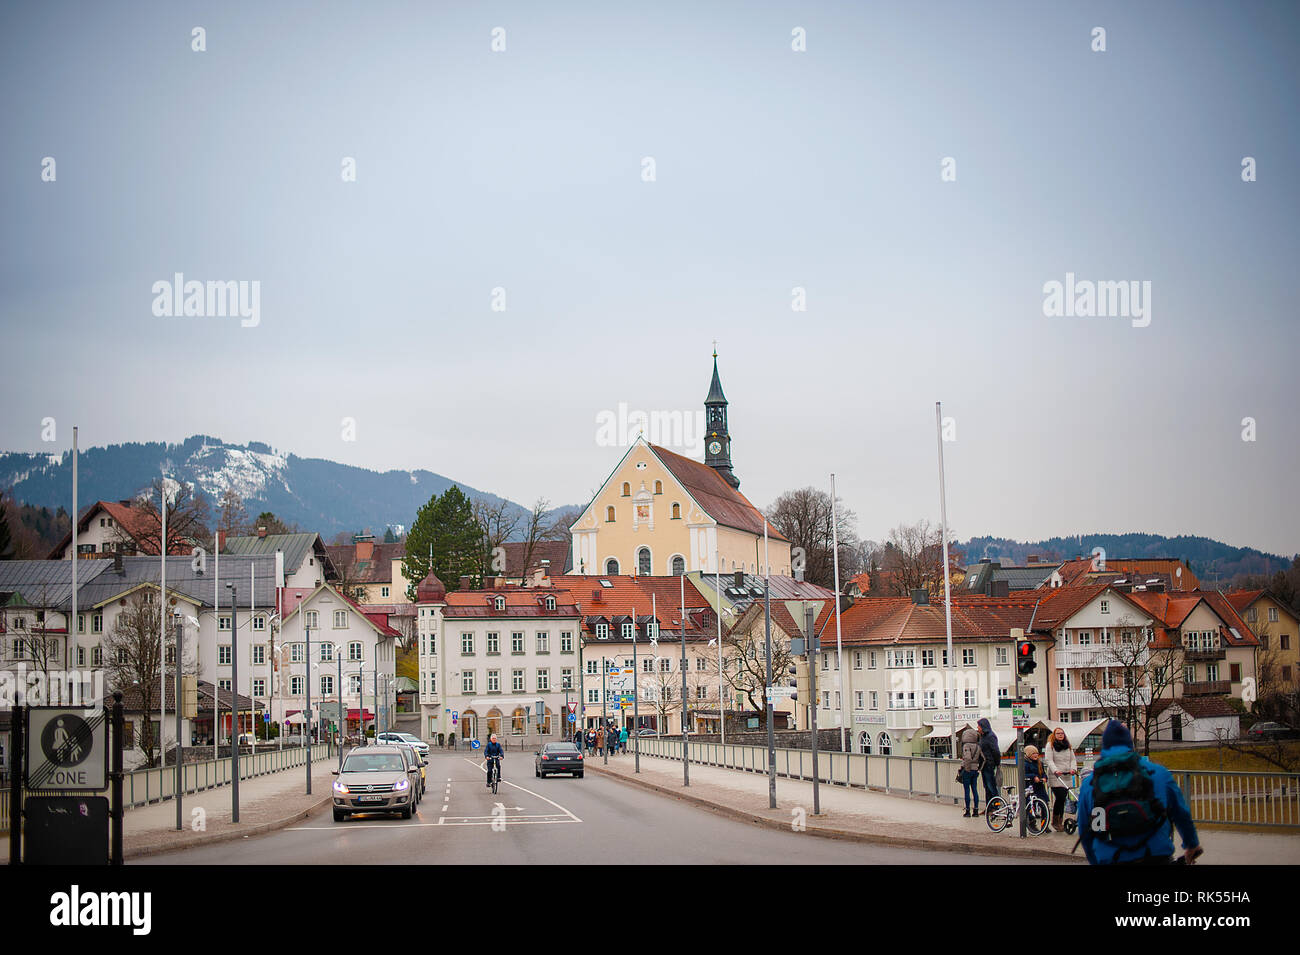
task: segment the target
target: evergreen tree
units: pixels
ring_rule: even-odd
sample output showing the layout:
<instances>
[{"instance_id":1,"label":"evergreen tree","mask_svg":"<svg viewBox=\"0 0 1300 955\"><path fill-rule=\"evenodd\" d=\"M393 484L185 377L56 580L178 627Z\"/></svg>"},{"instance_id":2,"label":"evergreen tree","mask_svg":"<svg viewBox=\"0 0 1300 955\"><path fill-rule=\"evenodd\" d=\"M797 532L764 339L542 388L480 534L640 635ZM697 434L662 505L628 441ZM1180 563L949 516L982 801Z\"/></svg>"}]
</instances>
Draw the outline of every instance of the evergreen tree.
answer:
<instances>
[{"instance_id":1,"label":"evergreen tree","mask_svg":"<svg viewBox=\"0 0 1300 955\"><path fill-rule=\"evenodd\" d=\"M415 590L431 568L450 592L458 589L461 576L469 576L477 583L483 573L483 553L482 529L475 519L471 502L457 486L453 485L440 496L435 495L419 511L408 533L403 567L407 578L412 582L408 590L408 599L415 601Z\"/></svg>"},{"instance_id":2,"label":"evergreen tree","mask_svg":"<svg viewBox=\"0 0 1300 955\"><path fill-rule=\"evenodd\" d=\"M387 544L392 543L396 543L398 539L394 533L392 527L388 526L386 529L385 534L382 541Z\"/></svg>"},{"instance_id":3,"label":"evergreen tree","mask_svg":"<svg viewBox=\"0 0 1300 955\"><path fill-rule=\"evenodd\" d=\"M0 494L0 560L9 560L14 558L14 546L8 523L8 506L2 494Z\"/></svg>"}]
</instances>

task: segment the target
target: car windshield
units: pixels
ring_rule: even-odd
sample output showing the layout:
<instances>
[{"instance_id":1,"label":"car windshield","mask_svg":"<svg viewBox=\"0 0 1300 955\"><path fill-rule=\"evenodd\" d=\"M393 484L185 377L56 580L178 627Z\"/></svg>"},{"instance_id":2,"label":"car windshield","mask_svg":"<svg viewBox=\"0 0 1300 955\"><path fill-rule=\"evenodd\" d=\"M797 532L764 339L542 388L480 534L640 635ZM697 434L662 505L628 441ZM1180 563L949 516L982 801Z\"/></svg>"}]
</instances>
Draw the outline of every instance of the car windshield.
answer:
<instances>
[{"instance_id":1,"label":"car windshield","mask_svg":"<svg viewBox=\"0 0 1300 955\"><path fill-rule=\"evenodd\" d=\"M409 734L395 734L402 740L413 743L418 743L422 742L419 738Z\"/></svg>"},{"instance_id":2,"label":"car windshield","mask_svg":"<svg viewBox=\"0 0 1300 955\"><path fill-rule=\"evenodd\" d=\"M571 743L549 743L545 745L545 752L553 752L572 753L577 752L577 746Z\"/></svg>"},{"instance_id":3,"label":"car windshield","mask_svg":"<svg viewBox=\"0 0 1300 955\"><path fill-rule=\"evenodd\" d=\"M401 772L405 770L405 764L400 755L393 753L384 754L355 754L348 756L344 763L343 772L348 773L387 772Z\"/></svg>"}]
</instances>

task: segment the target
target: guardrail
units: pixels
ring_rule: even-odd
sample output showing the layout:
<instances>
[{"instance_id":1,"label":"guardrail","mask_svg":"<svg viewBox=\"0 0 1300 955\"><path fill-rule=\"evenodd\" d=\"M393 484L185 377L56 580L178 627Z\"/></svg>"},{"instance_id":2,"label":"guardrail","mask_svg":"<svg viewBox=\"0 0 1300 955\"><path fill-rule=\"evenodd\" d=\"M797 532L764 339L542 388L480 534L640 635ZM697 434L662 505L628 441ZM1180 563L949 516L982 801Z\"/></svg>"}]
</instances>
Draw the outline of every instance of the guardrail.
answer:
<instances>
[{"instance_id":1,"label":"guardrail","mask_svg":"<svg viewBox=\"0 0 1300 955\"><path fill-rule=\"evenodd\" d=\"M1274 773L1245 773L1171 770L1182 789L1196 823L1277 827L1300 827L1300 774ZM825 784L867 789L958 804L964 799L961 783L956 780L957 762L951 759L819 751L817 777ZM691 763L759 773L768 772L766 746L693 742L688 745ZM809 780L813 778L812 750L779 749L775 751L776 775L787 778ZM681 738L641 738L641 754L681 760ZM1017 773L1014 761L1003 759L1000 783L1011 784Z\"/></svg>"},{"instance_id":2,"label":"guardrail","mask_svg":"<svg viewBox=\"0 0 1300 955\"><path fill-rule=\"evenodd\" d=\"M175 794L175 765L131 771L123 775L123 803L127 809L172 799ZM241 752L239 779L244 780L306 765L307 747L274 749L254 754ZM230 784L230 758L226 758L183 764L183 794L191 794ZM0 795L0 833L9 830L9 795L7 787ZM330 760L334 755L329 744L319 744L312 747L312 762ZM108 793L80 793L61 791L28 792L24 795L104 795Z\"/></svg>"}]
</instances>

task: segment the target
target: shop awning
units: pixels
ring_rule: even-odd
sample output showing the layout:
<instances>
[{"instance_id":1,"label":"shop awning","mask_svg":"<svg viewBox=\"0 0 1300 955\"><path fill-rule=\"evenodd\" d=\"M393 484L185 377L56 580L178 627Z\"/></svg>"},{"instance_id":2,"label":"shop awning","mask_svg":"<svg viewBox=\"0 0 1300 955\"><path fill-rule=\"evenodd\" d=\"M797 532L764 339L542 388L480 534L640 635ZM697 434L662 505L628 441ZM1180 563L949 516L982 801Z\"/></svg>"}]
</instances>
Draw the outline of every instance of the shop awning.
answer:
<instances>
[{"instance_id":1,"label":"shop awning","mask_svg":"<svg viewBox=\"0 0 1300 955\"><path fill-rule=\"evenodd\" d=\"M358 708L350 708L348 711L348 720L358 720L360 718ZM364 711L364 720L372 720L375 718L373 713L368 709Z\"/></svg>"}]
</instances>

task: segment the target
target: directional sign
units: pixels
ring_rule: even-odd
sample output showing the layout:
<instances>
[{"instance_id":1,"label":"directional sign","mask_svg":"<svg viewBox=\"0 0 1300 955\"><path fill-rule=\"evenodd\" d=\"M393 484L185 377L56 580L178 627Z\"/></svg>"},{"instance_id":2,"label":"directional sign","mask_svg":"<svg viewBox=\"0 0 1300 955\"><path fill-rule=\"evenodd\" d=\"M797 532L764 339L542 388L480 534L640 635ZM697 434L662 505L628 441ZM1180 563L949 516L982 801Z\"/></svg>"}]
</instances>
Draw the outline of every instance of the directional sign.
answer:
<instances>
[{"instance_id":1,"label":"directional sign","mask_svg":"<svg viewBox=\"0 0 1300 955\"><path fill-rule=\"evenodd\" d=\"M480 748L480 741L476 739L471 742L471 748L476 750Z\"/></svg>"},{"instance_id":2,"label":"directional sign","mask_svg":"<svg viewBox=\"0 0 1300 955\"><path fill-rule=\"evenodd\" d=\"M574 713L569 713L567 718L569 723L576 723L576 717Z\"/></svg>"},{"instance_id":3,"label":"directional sign","mask_svg":"<svg viewBox=\"0 0 1300 955\"><path fill-rule=\"evenodd\" d=\"M795 694L795 688L787 686L768 686L766 694L767 703L774 703L786 699L792 698Z\"/></svg>"},{"instance_id":4,"label":"directional sign","mask_svg":"<svg viewBox=\"0 0 1300 955\"><path fill-rule=\"evenodd\" d=\"M108 755L106 714L102 710L87 717L87 710L60 707L30 707L27 712L27 739L31 742L26 754L25 785L29 790L101 791L107 788Z\"/></svg>"}]
</instances>

